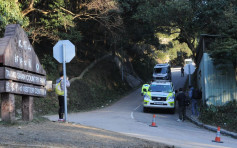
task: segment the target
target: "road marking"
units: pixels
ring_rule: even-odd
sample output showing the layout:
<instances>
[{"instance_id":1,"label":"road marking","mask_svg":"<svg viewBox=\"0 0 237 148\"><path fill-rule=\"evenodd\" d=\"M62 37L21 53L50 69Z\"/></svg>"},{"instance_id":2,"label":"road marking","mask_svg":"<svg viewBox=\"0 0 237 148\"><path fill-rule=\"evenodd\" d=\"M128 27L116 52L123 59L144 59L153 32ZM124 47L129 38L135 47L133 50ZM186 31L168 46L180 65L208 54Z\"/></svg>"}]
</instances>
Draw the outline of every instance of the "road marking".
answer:
<instances>
[{"instance_id":1,"label":"road marking","mask_svg":"<svg viewBox=\"0 0 237 148\"><path fill-rule=\"evenodd\" d=\"M133 112L131 112L131 118L134 119ZM140 105L138 106L134 109L135 111L142 105Z\"/></svg>"},{"instance_id":2,"label":"road marking","mask_svg":"<svg viewBox=\"0 0 237 148\"><path fill-rule=\"evenodd\" d=\"M133 110L137 110L141 105L138 105L140 106L138 106Z\"/></svg>"},{"instance_id":3,"label":"road marking","mask_svg":"<svg viewBox=\"0 0 237 148\"><path fill-rule=\"evenodd\" d=\"M133 112L131 112L131 118L134 119Z\"/></svg>"}]
</instances>

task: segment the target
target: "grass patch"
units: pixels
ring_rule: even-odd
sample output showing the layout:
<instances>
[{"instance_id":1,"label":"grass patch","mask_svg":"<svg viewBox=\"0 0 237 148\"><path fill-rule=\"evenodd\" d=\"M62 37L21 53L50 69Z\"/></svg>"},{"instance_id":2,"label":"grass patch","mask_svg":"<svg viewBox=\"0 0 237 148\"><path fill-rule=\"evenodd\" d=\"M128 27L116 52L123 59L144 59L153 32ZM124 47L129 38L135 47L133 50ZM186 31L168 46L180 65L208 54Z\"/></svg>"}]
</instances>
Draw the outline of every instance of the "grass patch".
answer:
<instances>
[{"instance_id":1,"label":"grass patch","mask_svg":"<svg viewBox=\"0 0 237 148\"><path fill-rule=\"evenodd\" d=\"M237 132L237 111L237 101L231 101L226 104L222 106L214 106L212 105L208 107L202 107L201 110L201 115L199 118L203 123L215 126L219 126L225 129L230 131Z\"/></svg>"},{"instance_id":2,"label":"grass patch","mask_svg":"<svg viewBox=\"0 0 237 148\"><path fill-rule=\"evenodd\" d=\"M0 121L0 125L7 126L7 127L19 125L20 124L16 121L10 122Z\"/></svg>"},{"instance_id":3,"label":"grass patch","mask_svg":"<svg viewBox=\"0 0 237 148\"><path fill-rule=\"evenodd\" d=\"M26 125L30 123L40 123L45 122L50 120L44 117L40 116L38 116L36 115L32 121L24 121L20 118L21 119L16 119L15 121L9 122L4 121L0 121L0 125L6 126L10 126L8 127L13 126Z\"/></svg>"}]
</instances>

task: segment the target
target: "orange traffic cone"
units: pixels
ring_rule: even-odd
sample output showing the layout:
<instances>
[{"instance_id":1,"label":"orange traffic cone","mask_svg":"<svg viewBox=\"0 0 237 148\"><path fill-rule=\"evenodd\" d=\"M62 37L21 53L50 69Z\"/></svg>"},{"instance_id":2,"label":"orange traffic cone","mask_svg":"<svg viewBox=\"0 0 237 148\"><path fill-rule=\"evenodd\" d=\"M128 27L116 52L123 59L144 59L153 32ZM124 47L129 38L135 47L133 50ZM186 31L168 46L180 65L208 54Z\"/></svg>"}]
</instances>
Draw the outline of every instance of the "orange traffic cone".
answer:
<instances>
[{"instance_id":1,"label":"orange traffic cone","mask_svg":"<svg viewBox=\"0 0 237 148\"><path fill-rule=\"evenodd\" d=\"M149 126L154 127L158 127L156 126L155 115L153 115L152 124Z\"/></svg>"},{"instance_id":2,"label":"orange traffic cone","mask_svg":"<svg viewBox=\"0 0 237 148\"><path fill-rule=\"evenodd\" d=\"M218 127L217 130L217 132L215 140L212 140L212 142L224 143L220 140L220 127Z\"/></svg>"}]
</instances>

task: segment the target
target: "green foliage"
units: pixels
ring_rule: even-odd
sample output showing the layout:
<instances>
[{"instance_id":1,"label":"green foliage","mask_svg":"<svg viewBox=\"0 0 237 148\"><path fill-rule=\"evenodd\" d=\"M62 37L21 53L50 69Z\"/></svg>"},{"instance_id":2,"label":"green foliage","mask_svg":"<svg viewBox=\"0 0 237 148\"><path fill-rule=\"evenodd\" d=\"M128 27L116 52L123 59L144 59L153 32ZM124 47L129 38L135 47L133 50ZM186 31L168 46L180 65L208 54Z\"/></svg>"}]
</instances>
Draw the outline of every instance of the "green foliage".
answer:
<instances>
[{"instance_id":1,"label":"green foliage","mask_svg":"<svg viewBox=\"0 0 237 148\"><path fill-rule=\"evenodd\" d=\"M20 24L24 27L26 27L29 23L29 22L28 18L24 17L23 16L21 13L21 9L20 11L19 7L14 0L10 0L6 1L2 0L0 2L0 15L1 13L0 20L0 34L2 34L5 29L5 26L9 24L13 24L16 23Z\"/></svg>"},{"instance_id":2,"label":"green foliage","mask_svg":"<svg viewBox=\"0 0 237 148\"><path fill-rule=\"evenodd\" d=\"M142 80L147 81L145 82L150 82L152 79L153 69L156 63L154 59L155 59L153 55L151 54L143 54L145 55L135 56L133 59L132 64L136 72Z\"/></svg>"},{"instance_id":3,"label":"green foliage","mask_svg":"<svg viewBox=\"0 0 237 148\"><path fill-rule=\"evenodd\" d=\"M192 1L181 0L177 1L169 0L162 0L158 1L152 0L147 1L145 0L119 0L123 13L125 17L127 31L129 32L129 38L136 42L150 44L156 46L157 50L161 50L165 53L170 52L171 59L176 59L175 50L182 47L175 46L171 46L178 43L172 42L164 46L158 41L163 37L155 34L159 32L165 33L170 36L172 36L176 33L173 32L176 31L178 35L176 36L174 40L178 40L181 43L187 43L180 46L188 46L193 53L197 42L196 41L197 36L200 30L200 22L198 22L197 17L199 10L195 3ZM160 56L163 57L161 51L160 52ZM188 54L190 55L190 51Z\"/></svg>"},{"instance_id":4,"label":"green foliage","mask_svg":"<svg viewBox=\"0 0 237 148\"><path fill-rule=\"evenodd\" d=\"M218 65L221 69L226 67L225 64L233 63L231 64L235 65L236 64L237 52L237 40L235 39L229 38L219 39L212 43L210 47L210 55L213 59L214 60L214 64Z\"/></svg>"},{"instance_id":5,"label":"green foliage","mask_svg":"<svg viewBox=\"0 0 237 148\"><path fill-rule=\"evenodd\" d=\"M237 4L236 2L231 0L227 0L223 1L224 0L211 0L213 1L208 0L206 3L200 4L199 8L199 12L201 12L197 14L198 21L202 23L199 24L203 30L210 34L224 34L229 31L229 30L233 23L233 20L236 19L236 12Z\"/></svg>"},{"instance_id":6,"label":"green foliage","mask_svg":"<svg viewBox=\"0 0 237 148\"><path fill-rule=\"evenodd\" d=\"M216 0L215 1L209 2L207 8L203 8L203 9L207 9L210 7L217 7L220 9L214 9L207 11L208 10L205 11L210 12L205 17L209 24L207 28L207 31L214 34L220 34L221 36L220 38L216 39L216 41L212 43L209 49L210 56L213 58L215 64L222 69L223 68L227 68L223 65L228 63L232 63L234 67L236 67L237 49L237 16L236 18L237 12L237 3L233 1L229 0L226 1Z\"/></svg>"},{"instance_id":7,"label":"green foliage","mask_svg":"<svg viewBox=\"0 0 237 148\"><path fill-rule=\"evenodd\" d=\"M45 71L46 69L47 75L47 79L52 80L58 72L57 67L57 63L55 61L54 57L53 57L50 55L44 54L44 56L41 60L41 63L44 69Z\"/></svg>"},{"instance_id":8,"label":"green foliage","mask_svg":"<svg viewBox=\"0 0 237 148\"><path fill-rule=\"evenodd\" d=\"M47 97L43 98L40 98L34 99L34 107L35 113L33 113L37 116L48 114L57 114L58 112L59 105L58 104L58 99L54 91L50 91L52 92L47 92Z\"/></svg>"},{"instance_id":9,"label":"green foliage","mask_svg":"<svg viewBox=\"0 0 237 148\"><path fill-rule=\"evenodd\" d=\"M53 39L58 39L65 36L64 34L68 32L71 28L75 26L75 23L73 22L73 18L72 14L68 13L63 10L66 6L66 5L63 0L59 0L55 1L47 1L46 6L48 8L49 14L40 16L38 20L37 25L41 25L44 26L45 31L43 32L48 32L46 36L47 36L50 38L52 38L51 34L52 36L53 34ZM80 36L80 34L76 34L79 36ZM72 32L71 35L72 37ZM75 36L74 38L76 38Z\"/></svg>"},{"instance_id":10,"label":"green foliage","mask_svg":"<svg viewBox=\"0 0 237 148\"><path fill-rule=\"evenodd\" d=\"M181 0L177 1L165 1L164 3L160 3L158 8L156 10L156 14L157 14L156 18L159 18L159 22L158 20L156 21L158 26L163 27L160 29L162 29L167 32L168 33L172 32L173 29L179 31L179 35L175 38L181 43L186 43L191 50L194 51L195 42L197 35L199 31L198 23L195 18L196 17L195 13L196 13L194 9L192 8L191 1ZM165 30L164 29L164 25L167 29Z\"/></svg>"},{"instance_id":11,"label":"green foliage","mask_svg":"<svg viewBox=\"0 0 237 148\"><path fill-rule=\"evenodd\" d=\"M65 32L59 34L60 38L63 40L69 40L75 43L79 43L81 41L82 37L81 32L75 29L76 28L71 28L68 30L69 31L65 33Z\"/></svg>"},{"instance_id":12,"label":"green foliage","mask_svg":"<svg viewBox=\"0 0 237 148\"><path fill-rule=\"evenodd\" d=\"M157 53L157 57L158 59L164 61L164 63L167 58L171 61L173 66L176 65L182 65L182 61L184 61L184 59L191 56L192 54L192 52L188 47L186 43L181 43L177 40L175 39L180 35L179 30L175 29L171 29L169 34L160 32L156 34L159 37L160 41L160 45L159 49L161 49L155 53Z\"/></svg>"},{"instance_id":13,"label":"green foliage","mask_svg":"<svg viewBox=\"0 0 237 148\"><path fill-rule=\"evenodd\" d=\"M127 33L127 37L131 43L142 43L149 44L157 46L160 44L155 36L155 28L154 24L146 20L150 20L150 19L155 16L152 16L153 12L153 8L155 7L151 1L141 0L118 0L119 4L120 4L120 8L122 11L122 16L124 20L124 25Z\"/></svg>"},{"instance_id":14,"label":"green foliage","mask_svg":"<svg viewBox=\"0 0 237 148\"><path fill-rule=\"evenodd\" d=\"M237 120L237 115L236 117L237 111L237 102L235 101L231 101L229 102L223 106L214 106L212 105L208 107L203 107L201 111L201 114L200 119L203 123L210 124L214 126L220 126L224 128L225 129L235 132L237 132L237 126L236 128Z\"/></svg>"}]
</instances>

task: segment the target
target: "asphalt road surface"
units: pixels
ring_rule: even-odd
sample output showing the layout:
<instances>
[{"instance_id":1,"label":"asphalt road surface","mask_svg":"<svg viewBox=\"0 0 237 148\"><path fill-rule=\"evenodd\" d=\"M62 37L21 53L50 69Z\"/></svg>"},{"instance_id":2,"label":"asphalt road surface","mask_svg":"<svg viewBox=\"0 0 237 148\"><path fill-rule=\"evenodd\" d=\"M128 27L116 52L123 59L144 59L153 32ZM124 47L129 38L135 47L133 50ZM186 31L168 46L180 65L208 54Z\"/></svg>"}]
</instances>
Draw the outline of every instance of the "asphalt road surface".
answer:
<instances>
[{"instance_id":1,"label":"asphalt road surface","mask_svg":"<svg viewBox=\"0 0 237 148\"><path fill-rule=\"evenodd\" d=\"M227 136L221 135L221 140L225 143L218 143L212 142L216 136L216 132L212 132L205 129L199 127L188 121L181 122L177 122L178 117L177 110L175 114L171 114L163 110L157 110L147 113L143 113L142 108L142 103L143 99L140 93L140 88L127 96L123 98L111 106L97 110L93 111L87 112L74 113L68 114L68 121L78 123L83 125L95 127L117 132L136 137L167 144L173 145L178 147L191 148L237 148L237 140ZM188 76L181 77L180 68L172 68L172 80L176 89L183 87L184 84ZM154 114L156 115L155 122L158 127L151 127L152 119ZM53 115L47 117L51 120L57 120L59 115Z\"/></svg>"}]
</instances>

